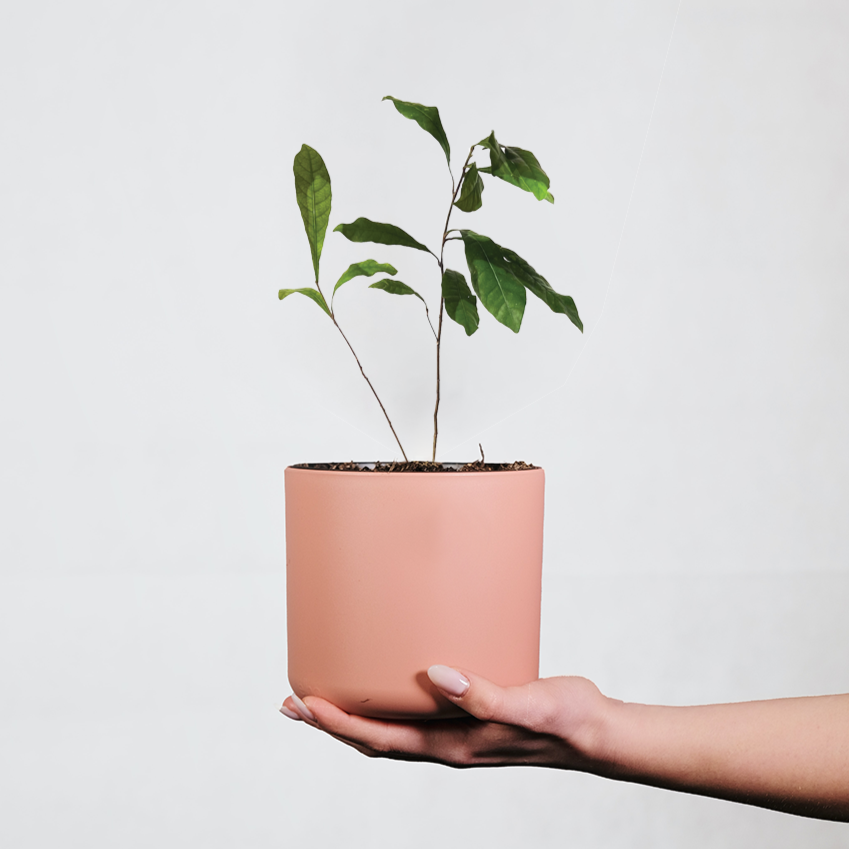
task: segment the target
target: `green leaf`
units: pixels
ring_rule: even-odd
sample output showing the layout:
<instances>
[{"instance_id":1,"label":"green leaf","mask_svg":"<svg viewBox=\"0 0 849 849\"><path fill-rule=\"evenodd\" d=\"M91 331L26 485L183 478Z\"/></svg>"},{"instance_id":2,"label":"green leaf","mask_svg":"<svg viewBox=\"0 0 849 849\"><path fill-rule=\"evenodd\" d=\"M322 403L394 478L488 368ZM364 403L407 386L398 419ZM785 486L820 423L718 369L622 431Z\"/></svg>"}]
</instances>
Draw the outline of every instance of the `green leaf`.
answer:
<instances>
[{"instance_id":1,"label":"green leaf","mask_svg":"<svg viewBox=\"0 0 849 849\"><path fill-rule=\"evenodd\" d=\"M352 242L371 242L389 245L400 245L431 253L428 248L411 237L404 231L394 225L370 221L368 218L361 217L349 224L340 224L333 230L340 232Z\"/></svg>"},{"instance_id":2,"label":"green leaf","mask_svg":"<svg viewBox=\"0 0 849 849\"><path fill-rule=\"evenodd\" d=\"M511 250L502 247L501 251L506 261L510 263L513 272L521 281L530 292L547 304L552 311L566 315L579 330L583 333L583 326L574 300L569 296L559 294L551 286L545 278L540 275L523 259Z\"/></svg>"},{"instance_id":3,"label":"green leaf","mask_svg":"<svg viewBox=\"0 0 849 849\"><path fill-rule=\"evenodd\" d=\"M468 230L459 230L464 246L473 288L486 309L500 322L515 332L520 329L526 303L525 287L509 267L509 263L505 262L501 247L487 237Z\"/></svg>"},{"instance_id":4,"label":"green leaf","mask_svg":"<svg viewBox=\"0 0 849 849\"><path fill-rule=\"evenodd\" d=\"M490 168L486 170L492 174L494 170L502 169L506 167L506 160L502 151L502 147L497 141L493 131L490 136L478 143L478 145L488 149L490 152Z\"/></svg>"},{"instance_id":5,"label":"green leaf","mask_svg":"<svg viewBox=\"0 0 849 849\"><path fill-rule=\"evenodd\" d=\"M464 276L459 272L446 268L442 278L442 295L445 300L446 311L451 319L464 327L467 336L471 335L479 328L479 317L477 309L477 300L470 290Z\"/></svg>"},{"instance_id":6,"label":"green leaf","mask_svg":"<svg viewBox=\"0 0 849 849\"><path fill-rule=\"evenodd\" d=\"M294 160L293 168L295 179L296 197L309 241L316 282L319 278L319 263L330 215L332 194L329 174L322 158L314 149L304 144Z\"/></svg>"},{"instance_id":7,"label":"green leaf","mask_svg":"<svg viewBox=\"0 0 849 849\"><path fill-rule=\"evenodd\" d=\"M528 290L547 304L552 311L566 315L579 330L583 331L583 326L574 301L571 297L559 294L551 286L530 264L511 250L499 245L486 237L467 230L458 230L464 243L474 286L484 305L500 322L508 324L499 317L497 309L503 309L497 296L491 295L496 312L492 309L482 293L488 290L480 283L475 284L475 272L494 275L497 271L504 278L508 279ZM485 255L485 264L475 252L479 251Z\"/></svg>"},{"instance_id":8,"label":"green leaf","mask_svg":"<svg viewBox=\"0 0 849 849\"><path fill-rule=\"evenodd\" d=\"M377 273L397 274L397 269L390 264L382 264L371 259L362 262L352 264L338 280L334 287L333 294L345 283L354 278L360 276L365 276L370 277Z\"/></svg>"},{"instance_id":9,"label":"green leaf","mask_svg":"<svg viewBox=\"0 0 849 849\"><path fill-rule=\"evenodd\" d=\"M402 101L387 95L383 100L389 100L393 102L397 111L405 117L415 121L423 129L434 137L438 142L446 155L446 159L450 168L450 146L442 125L437 107L424 106L418 103Z\"/></svg>"},{"instance_id":10,"label":"green leaf","mask_svg":"<svg viewBox=\"0 0 849 849\"><path fill-rule=\"evenodd\" d=\"M298 289L283 289L279 290L278 295L279 300L282 300L294 293L298 293L306 296L315 301L330 317L331 313L321 293L312 288L300 288Z\"/></svg>"},{"instance_id":11,"label":"green leaf","mask_svg":"<svg viewBox=\"0 0 849 849\"><path fill-rule=\"evenodd\" d=\"M472 163L465 175L462 186L460 197L454 204L460 210L466 212L472 212L481 208L482 204L482 193L484 189L484 185L483 181L479 175L476 164Z\"/></svg>"},{"instance_id":12,"label":"green leaf","mask_svg":"<svg viewBox=\"0 0 849 849\"><path fill-rule=\"evenodd\" d=\"M370 284L369 288L378 289L385 291L391 294L400 295L413 295L424 303L424 299L412 288L400 281L389 279L383 279Z\"/></svg>"},{"instance_id":13,"label":"green leaf","mask_svg":"<svg viewBox=\"0 0 849 849\"><path fill-rule=\"evenodd\" d=\"M539 200L546 200L553 204L554 198L548 190L551 182L532 152L516 147L507 147L500 145L492 132L488 138L481 141L479 145L488 149L490 153L490 167L479 169L483 173L489 173L509 183L533 194Z\"/></svg>"}]
</instances>

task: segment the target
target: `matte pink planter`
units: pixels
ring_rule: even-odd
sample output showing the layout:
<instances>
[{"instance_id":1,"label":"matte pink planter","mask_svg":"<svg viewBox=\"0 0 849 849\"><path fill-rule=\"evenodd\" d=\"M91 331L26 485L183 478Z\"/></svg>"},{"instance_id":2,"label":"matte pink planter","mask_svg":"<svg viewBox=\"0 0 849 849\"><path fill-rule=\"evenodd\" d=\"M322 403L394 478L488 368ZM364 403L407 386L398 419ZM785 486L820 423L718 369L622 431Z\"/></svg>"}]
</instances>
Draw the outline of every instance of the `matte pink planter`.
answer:
<instances>
[{"instance_id":1,"label":"matte pink planter","mask_svg":"<svg viewBox=\"0 0 849 849\"><path fill-rule=\"evenodd\" d=\"M319 695L349 712L367 716L394 718L453 716L461 713L435 691L425 673L435 663L471 669L504 686L527 683L538 678L544 487L543 470L437 473L340 472L290 468L285 469L287 565L288 653L289 681L296 695Z\"/></svg>"}]
</instances>

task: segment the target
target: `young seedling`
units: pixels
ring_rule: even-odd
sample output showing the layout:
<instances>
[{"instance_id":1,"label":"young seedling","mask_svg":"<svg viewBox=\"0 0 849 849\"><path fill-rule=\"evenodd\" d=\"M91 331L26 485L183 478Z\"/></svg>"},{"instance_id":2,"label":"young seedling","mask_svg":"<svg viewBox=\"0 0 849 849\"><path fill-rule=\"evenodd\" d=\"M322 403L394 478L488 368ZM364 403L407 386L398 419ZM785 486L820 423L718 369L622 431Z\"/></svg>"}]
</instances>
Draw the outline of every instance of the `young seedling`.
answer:
<instances>
[{"instance_id":1,"label":"young seedling","mask_svg":"<svg viewBox=\"0 0 849 849\"><path fill-rule=\"evenodd\" d=\"M483 174L495 177L532 194L539 201L555 202L549 190L550 180L531 151L499 144L494 133L471 146L456 183L450 165L450 148L437 108L387 97L401 115L412 120L437 140L444 152L452 182L451 197L438 255L396 226L360 218L333 228L352 242L403 246L431 254L438 264L441 282L437 328L433 327L425 298L406 284L393 278L398 272L392 265L369 259L351 265L336 282L328 305L319 282L319 263L330 216L332 192L329 173L319 153L304 144L294 160L296 196L309 241L315 275L315 288L281 289L278 294L280 301L295 292L309 297L328 315L351 351L362 374L379 405L406 462L408 458L385 407L337 319L334 309L335 294L342 285L359 276L392 275L369 285L394 295L413 295L424 303L425 315L435 339L436 367L436 399L434 408L432 462L436 461L440 391L440 353L444 314L463 327L469 337L479 328L478 299L495 319L515 332L520 331L528 290L555 312L563 314L580 330L584 329L573 298L557 293L543 276L513 251L470 229L448 229L454 208L468 214L481 208L484 185ZM447 241L462 241L472 289L461 272L445 267L444 252ZM472 160L478 148L489 153L489 164L482 167Z\"/></svg>"}]
</instances>

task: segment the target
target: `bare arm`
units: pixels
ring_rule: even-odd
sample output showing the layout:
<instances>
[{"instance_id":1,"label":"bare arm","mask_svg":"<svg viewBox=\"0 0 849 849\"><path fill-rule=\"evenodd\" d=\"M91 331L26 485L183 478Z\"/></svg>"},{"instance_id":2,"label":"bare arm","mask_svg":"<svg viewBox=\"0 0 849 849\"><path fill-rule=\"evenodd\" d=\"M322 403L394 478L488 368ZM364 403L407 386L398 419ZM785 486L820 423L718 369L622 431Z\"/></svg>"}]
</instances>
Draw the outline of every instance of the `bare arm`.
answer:
<instances>
[{"instance_id":1,"label":"bare arm","mask_svg":"<svg viewBox=\"0 0 849 849\"><path fill-rule=\"evenodd\" d=\"M305 721L370 756L438 762L457 767L517 765L534 765L583 771L611 778L731 800L818 818L849 821L849 695L840 695L692 707L665 707L625 703L605 697L587 679L572 677L542 679L522 687L502 688L470 672L432 666L429 675L445 696L468 712L470 718L421 723L381 721L349 715L322 699L307 696L305 703L290 695L280 710L288 716Z\"/></svg>"},{"instance_id":2,"label":"bare arm","mask_svg":"<svg viewBox=\"0 0 849 849\"><path fill-rule=\"evenodd\" d=\"M732 800L818 818L849 821L849 694L691 707L664 707L621 703L610 708L600 773L610 777Z\"/></svg>"}]
</instances>

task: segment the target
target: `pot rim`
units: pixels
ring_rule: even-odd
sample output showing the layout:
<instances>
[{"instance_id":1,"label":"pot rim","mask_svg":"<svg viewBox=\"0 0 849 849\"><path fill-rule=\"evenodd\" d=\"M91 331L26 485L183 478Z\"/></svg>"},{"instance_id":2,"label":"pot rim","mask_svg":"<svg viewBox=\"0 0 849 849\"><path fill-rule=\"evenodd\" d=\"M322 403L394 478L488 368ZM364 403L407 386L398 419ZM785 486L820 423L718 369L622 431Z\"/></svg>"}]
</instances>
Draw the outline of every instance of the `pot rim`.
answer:
<instances>
[{"instance_id":1,"label":"pot rim","mask_svg":"<svg viewBox=\"0 0 849 849\"><path fill-rule=\"evenodd\" d=\"M456 462L442 462L443 471L421 470L399 470L381 469L374 472L375 462L366 462L350 461L361 467L357 469L342 469L308 468L313 465L330 465L331 463L320 463L312 464L302 463L285 466L285 471L291 471L339 475L362 475L366 474L370 476L391 475L400 475L430 478L434 476L463 477L471 475L489 475L493 473L523 473L544 471L542 467L538 466L522 469L509 468L513 463L487 463L488 469L463 469L470 463Z\"/></svg>"}]
</instances>

